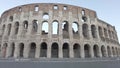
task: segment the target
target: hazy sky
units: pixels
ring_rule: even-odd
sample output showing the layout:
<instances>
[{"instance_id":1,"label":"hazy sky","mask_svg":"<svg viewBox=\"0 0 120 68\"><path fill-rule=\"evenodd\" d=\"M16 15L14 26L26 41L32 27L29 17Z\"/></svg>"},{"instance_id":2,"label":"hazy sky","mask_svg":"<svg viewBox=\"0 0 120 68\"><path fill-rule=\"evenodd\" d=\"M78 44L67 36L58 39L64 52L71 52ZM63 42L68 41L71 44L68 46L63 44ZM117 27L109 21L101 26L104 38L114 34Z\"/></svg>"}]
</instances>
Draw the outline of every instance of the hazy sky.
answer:
<instances>
[{"instance_id":1,"label":"hazy sky","mask_svg":"<svg viewBox=\"0 0 120 68\"><path fill-rule=\"evenodd\" d=\"M16 6L27 4L32 3L61 3L74 5L83 7L94 10L98 13L97 14L98 18L103 20L108 23L116 27L116 29L118 33L119 38L120 40L120 18L119 20L120 16L120 0L1 0L0 5L0 15L6 10L7 10Z\"/></svg>"}]
</instances>

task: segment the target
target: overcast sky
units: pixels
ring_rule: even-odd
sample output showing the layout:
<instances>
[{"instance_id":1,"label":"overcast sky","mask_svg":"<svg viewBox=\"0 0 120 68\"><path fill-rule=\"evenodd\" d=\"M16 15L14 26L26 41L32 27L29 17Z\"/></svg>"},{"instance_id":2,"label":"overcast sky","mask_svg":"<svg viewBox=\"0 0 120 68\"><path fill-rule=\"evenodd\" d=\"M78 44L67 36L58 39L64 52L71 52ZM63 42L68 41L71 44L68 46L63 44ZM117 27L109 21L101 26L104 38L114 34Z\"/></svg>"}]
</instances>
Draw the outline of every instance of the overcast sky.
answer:
<instances>
[{"instance_id":1,"label":"overcast sky","mask_svg":"<svg viewBox=\"0 0 120 68\"><path fill-rule=\"evenodd\" d=\"M97 12L97 14L98 18L103 20L108 23L116 27L116 31L117 29L119 40L120 38L120 0L1 0L0 5L0 15L6 10L7 10L16 6L27 4L32 3L59 3L68 4L84 7L90 9L91 9Z\"/></svg>"}]
</instances>

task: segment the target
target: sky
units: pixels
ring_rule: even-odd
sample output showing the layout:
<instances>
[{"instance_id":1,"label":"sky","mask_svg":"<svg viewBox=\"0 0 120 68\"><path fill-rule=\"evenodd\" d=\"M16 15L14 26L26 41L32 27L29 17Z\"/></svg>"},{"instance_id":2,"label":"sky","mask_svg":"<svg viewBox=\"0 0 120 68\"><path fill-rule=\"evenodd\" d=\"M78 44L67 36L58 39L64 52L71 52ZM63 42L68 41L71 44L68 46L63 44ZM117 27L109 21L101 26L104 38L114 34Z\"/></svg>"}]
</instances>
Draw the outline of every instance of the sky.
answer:
<instances>
[{"instance_id":1,"label":"sky","mask_svg":"<svg viewBox=\"0 0 120 68\"><path fill-rule=\"evenodd\" d=\"M5 11L11 8L21 5L33 3L60 3L73 5L82 7L94 10L95 11L96 11L98 18L116 27L118 38L120 39L120 29L119 31L120 27L120 0L2 0L0 3L0 15ZM120 40L118 41L120 42Z\"/></svg>"}]
</instances>

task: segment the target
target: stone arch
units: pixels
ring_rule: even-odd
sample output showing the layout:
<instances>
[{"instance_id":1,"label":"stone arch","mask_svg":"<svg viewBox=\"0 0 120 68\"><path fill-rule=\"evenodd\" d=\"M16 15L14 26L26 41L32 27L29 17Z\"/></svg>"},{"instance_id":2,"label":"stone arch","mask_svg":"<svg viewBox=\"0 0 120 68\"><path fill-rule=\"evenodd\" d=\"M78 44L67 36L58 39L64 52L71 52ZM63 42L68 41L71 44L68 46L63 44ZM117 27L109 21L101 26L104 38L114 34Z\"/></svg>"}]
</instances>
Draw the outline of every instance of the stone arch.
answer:
<instances>
[{"instance_id":1,"label":"stone arch","mask_svg":"<svg viewBox=\"0 0 120 68\"><path fill-rule=\"evenodd\" d=\"M63 58L69 58L69 44L68 43L64 43L62 48L63 50Z\"/></svg>"},{"instance_id":2,"label":"stone arch","mask_svg":"<svg viewBox=\"0 0 120 68\"><path fill-rule=\"evenodd\" d=\"M35 58L36 45L33 41L30 45L29 58Z\"/></svg>"},{"instance_id":3,"label":"stone arch","mask_svg":"<svg viewBox=\"0 0 120 68\"><path fill-rule=\"evenodd\" d=\"M107 46L108 57L111 57L111 50L109 46Z\"/></svg>"},{"instance_id":4,"label":"stone arch","mask_svg":"<svg viewBox=\"0 0 120 68\"><path fill-rule=\"evenodd\" d=\"M2 56L5 57L6 57L7 45L8 47L7 43L4 43L2 49Z\"/></svg>"},{"instance_id":5,"label":"stone arch","mask_svg":"<svg viewBox=\"0 0 120 68\"><path fill-rule=\"evenodd\" d=\"M5 23L2 27L2 36L4 34L5 28Z\"/></svg>"},{"instance_id":6,"label":"stone arch","mask_svg":"<svg viewBox=\"0 0 120 68\"><path fill-rule=\"evenodd\" d=\"M11 52L10 57L12 57L14 56L15 47L15 43L11 43L10 48L10 52L11 50L10 54Z\"/></svg>"},{"instance_id":7,"label":"stone arch","mask_svg":"<svg viewBox=\"0 0 120 68\"><path fill-rule=\"evenodd\" d=\"M40 57L47 57L47 44L44 42L42 42L40 48Z\"/></svg>"},{"instance_id":8,"label":"stone arch","mask_svg":"<svg viewBox=\"0 0 120 68\"><path fill-rule=\"evenodd\" d=\"M19 50L20 48L19 53L19 57L22 58L24 57L24 43L20 43L19 46Z\"/></svg>"},{"instance_id":9,"label":"stone arch","mask_svg":"<svg viewBox=\"0 0 120 68\"><path fill-rule=\"evenodd\" d=\"M96 26L95 25L91 25L91 33L93 38L97 38Z\"/></svg>"},{"instance_id":10,"label":"stone arch","mask_svg":"<svg viewBox=\"0 0 120 68\"><path fill-rule=\"evenodd\" d=\"M79 27L78 22L73 22L72 24L72 28L73 38L79 38Z\"/></svg>"},{"instance_id":11,"label":"stone arch","mask_svg":"<svg viewBox=\"0 0 120 68\"><path fill-rule=\"evenodd\" d=\"M102 45L101 48L101 52L103 57L106 57L106 50L104 45Z\"/></svg>"},{"instance_id":12,"label":"stone arch","mask_svg":"<svg viewBox=\"0 0 120 68\"><path fill-rule=\"evenodd\" d=\"M8 24L7 31L8 29L7 35L10 35L11 29L11 24Z\"/></svg>"},{"instance_id":13,"label":"stone arch","mask_svg":"<svg viewBox=\"0 0 120 68\"><path fill-rule=\"evenodd\" d=\"M91 56L90 53L90 45L89 44L85 44L84 46L84 50L85 58L89 58Z\"/></svg>"},{"instance_id":14,"label":"stone arch","mask_svg":"<svg viewBox=\"0 0 120 68\"><path fill-rule=\"evenodd\" d=\"M59 24L57 20L54 20L52 23L52 34L56 34L56 36L59 32Z\"/></svg>"},{"instance_id":15,"label":"stone arch","mask_svg":"<svg viewBox=\"0 0 120 68\"><path fill-rule=\"evenodd\" d=\"M36 33L38 29L38 20L33 20L32 25L32 34Z\"/></svg>"},{"instance_id":16,"label":"stone arch","mask_svg":"<svg viewBox=\"0 0 120 68\"><path fill-rule=\"evenodd\" d=\"M89 34L88 25L87 24L83 24L82 27L82 31L84 38L89 38Z\"/></svg>"},{"instance_id":17,"label":"stone arch","mask_svg":"<svg viewBox=\"0 0 120 68\"><path fill-rule=\"evenodd\" d=\"M19 22L16 22L14 26L15 29L14 34L17 35L18 34L19 26Z\"/></svg>"},{"instance_id":18,"label":"stone arch","mask_svg":"<svg viewBox=\"0 0 120 68\"><path fill-rule=\"evenodd\" d=\"M48 34L49 29L49 25L47 21L43 21L42 24L42 35L44 35Z\"/></svg>"},{"instance_id":19,"label":"stone arch","mask_svg":"<svg viewBox=\"0 0 120 68\"><path fill-rule=\"evenodd\" d=\"M58 53L59 55L58 51L59 53L59 48L57 43L53 43L52 46L51 53L51 57L54 58L58 58Z\"/></svg>"},{"instance_id":20,"label":"stone arch","mask_svg":"<svg viewBox=\"0 0 120 68\"><path fill-rule=\"evenodd\" d=\"M103 37L103 32L101 26L98 27L99 35L101 37Z\"/></svg>"},{"instance_id":21,"label":"stone arch","mask_svg":"<svg viewBox=\"0 0 120 68\"><path fill-rule=\"evenodd\" d=\"M28 27L28 21L25 20L23 23L23 33L24 35L27 31Z\"/></svg>"},{"instance_id":22,"label":"stone arch","mask_svg":"<svg viewBox=\"0 0 120 68\"><path fill-rule=\"evenodd\" d=\"M80 45L76 43L76 44L73 45L74 55L75 58L80 58Z\"/></svg>"},{"instance_id":23,"label":"stone arch","mask_svg":"<svg viewBox=\"0 0 120 68\"><path fill-rule=\"evenodd\" d=\"M98 45L94 45L93 48L94 53L94 57L99 57L99 46Z\"/></svg>"},{"instance_id":24,"label":"stone arch","mask_svg":"<svg viewBox=\"0 0 120 68\"><path fill-rule=\"evenodd\" d=\"M62 24L62 30L63 38L69 38L69 25L68 21L64 21Z\"/></svg>"}]
</instances>

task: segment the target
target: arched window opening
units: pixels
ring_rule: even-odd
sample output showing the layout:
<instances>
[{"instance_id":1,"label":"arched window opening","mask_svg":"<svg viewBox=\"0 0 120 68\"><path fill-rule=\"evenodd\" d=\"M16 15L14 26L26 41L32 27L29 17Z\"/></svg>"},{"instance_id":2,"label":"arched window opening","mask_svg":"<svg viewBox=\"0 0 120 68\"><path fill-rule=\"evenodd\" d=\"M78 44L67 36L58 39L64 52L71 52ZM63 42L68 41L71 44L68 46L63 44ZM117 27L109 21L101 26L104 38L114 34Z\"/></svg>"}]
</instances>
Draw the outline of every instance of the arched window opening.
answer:
<instances>
[{"instance_id":1,"label":"arched window opening","mask_svg":"<svg viewBox=\"0 0 120 68\"><path fill-rule=\"evenodd\" d=\"M42 35L44 35L48 34L48 32L49 26L47 21L44 21L42 25Z\"/></svg>"},{"instance_id":2,"label":"arched window opening","mask_svg":"<svg viewBox=\"0 0 120 68\"><path fill-rule=\"evenodd\" d=\"M14 29L15 27L15 35L19 34L18 33L19 27L19 22L16 22L15 25Z\"/></svg>"},{"instance_id":3,"label":"arched window opening","mask_svg":"<svg viewBox=\"0 0 120 68\"><path fill-rule=\"evenodd\" d=\"M103 32L101 27L99 26L98 28L100 38L101 37L103 37Z\"/></svg>"},{"instance_id":4,"label":"arched window opening","mask_svg":"<svg viewBox=\"0 0 120 68\"><path fill-rule=\"evenodd\" d=\"M63 38L69 38L69 25L67 21L64 21L62 24L62 28Z\"/></svg>"},{"instance_id":5,"label":"arched window opening","mask_svg":"<svg viewBox=\"0 0 120 68\"><path fill-rule=\"evenodd\" d=\"M20 58L23 58L24 57L23 52L24 54L24 44L22 43L20 43L19 48L20 48L19 53Z\"/></svg>"},{"instance_id":6,"label":"arched window opening","mask_svg":"<svg viewBox=\"0 0 120 68\"><path fill-rule=\"evenodd\" d=\"M101 50L103 58L104 57L106 57L106 50L104 46L101 46Z\"/></svg>"},{"instance_id":7,"label":"arched window opening","mask_svg":"<svg viewBox=\"0 0 120 68\"><path fill-rule=\"evenodd\" d=\"M104 28L104 33L105 37L109 36L107 34L107 29Z\"/></svg>"},{"instance_id":8,"label":"arched window opening","mask_svg":"<svg viewBox=\"0 0 120 68\"><path fill-rule=\"evenodd\" d=\"M49 14L48 13L44 13L43 15L43 19L47 20L48 18L49 20Z\"/></svg>"},{"instance_id":9,"label":"arched window opening","mask_svg":"<svg viewBox=\"0 0 120 68\"><path fill-rule=\"evenodd\" d=\"M11 29L11 24L8 24L8 35L10 35Z\"/></svg>"},{"instance_id":10,"label":"arched window opening","mask_svg":"<svg viewBox=\"0 0 120 68\"><path fill-rule=\"evenodd\" d=\"M13 57L14 55L15 48L15 44L13 42L11 45L11 52L10 57Z\"/></svg>"},{"instance_id":11,"label":"arched window opening","mask_svg":"<svg viewBox=\"0 0 120 68\"><path fill-rule=\"evenodd\" d=\"M73 22L72 25L72 30L73 34L78 34L79 26L78 28L78 23L77 22Z\"/></svg>"},{"instance_id":12,"label":"arched window opening","mask_svg":"<svg viewBox=\"0 0 120 68\"><path fill-rule=\"evenodd\" d=\"M24 29L28 29L28 21L24 21L23 24Z\"/></svg>"},{"instance_id":13,"label":"arched window opening","mask_svg":"<svg viewBox=\"0 0 120 68\"><path fill-rule=\"evenodd\" d=\"M5 59L6 55L7 47L8 46L7 43L4 43L2 49L2 55Z\"/></svg>"},{"instance_id":14,"label":"arched window opening","mask_svg":"<svg viewBox=\"0 0 120 68\"><path fill-rule=\"evenodd\" d=\"M66 5L65 7L64 5L63 10L67 10L68 9Z\"/></svg>"},{"instance_id":15,"label":"arched window opening","mask_svg":"<svg viewBox=\"0 0 120 68\"><path fill-rule=\"evenodd\" d=\"M91 54L90 56L90 46L87 44L85 44L84 47L85 58L90 58Z\"/></svg>"},{"instance_id":16,"label":"arched window opening","mask_svg":"<svg viewBox=\"0 0 120 68\"><path fill-rule=\"evenodd\" d=\"M39 6L37 4L34 8L34 11L37 11L35 12L39 11Z\"/></svg>"},{"instance_id":17,"label":"arched window opening","mask_svg":"<svg viewBox=\"0 0 120 68\"><path fill-rule=\"evenodd\" d=\"M13 20L13 16L10 16L9 19L10 22L14 21Z\"/></svg>"},{"instance_id":18,"label":"arched window opening","mask_svg":"<svg viewBox=\"0 0 120 68\"><path fill-rule=\"evenodd\" d=\"M94 53L94 57L99 57L99 49L98 45L94 45L93 49Z\"/></svg>"},{"instance_id":19,"label":"arched window opening","mask_svg":"<svg viewBox=\"0 0 120 68\"><path fill-rule=\"evenodd\" d=\"M63 46L62 50L63 48L63 58L69 58L69 47L68 43L64 43Z\"/></svg>"},{"instance_id":20,"label":"arched window opening","mask_svg":"<svg viewBox=\"0 0 120 68\"><path fill-rule=\"evenodd\" d=\"M78 44L74 44L73 48L74 52L74 58L80 58L80 45Z\"/></svg>"},{"instance_id":21,"label":"arched window opening","mask_svg":"<svg viewBox=\"0 0 120 68\"><path fill-rule=\"evenodd\" d=\"M59 52L58 48L59 50L58 45L57 43L53 43L52 45L51 56L53 58L58 58L58 50Z\"/></svg>"},{"instance_id":22,"label":"arched window opening","mask_svg":"<svg viewBox=\"0 0 120 68\"><path fill-rule=\"evenodd\" d=\"M19 9L20 13L22 10L22 8L20 6Z\"/></svg>"},{"instance_id":23,"label":"arched window opening","mask_svg":"<svg viewBox=\"0 0 120 68\"><path fill-rule=\"evenodd\" d=\"M91 30L92 36L93 38L97 38L97 35L96 32L97 34L96 29L95 25L91 25Z\"/></svg>"},{"instance_id":24,"label":"arched window opening","mask_svg":"<svg viewBox=\"0 0 120 68\"><path fill-rule=\"evenodd\" d=\"M36 33L38 29L38 21L36 20L34 20L33 23L32 27L33 25L32 30L33 31L31 32Z\"/></svg>"},{"instance_id":25,"label":"arched window opening","mask_svg":"<svg viewBox=\"0 0 120 68\"><path fill-rule=\"evenodd\" d=\"M52 26L52 34L58 34L59 30L58 25L58 21L53 21Z\"/></svg>"},{"instance_id":26,"label":"arched window opening","mask_svg":"<svg viewBox=\"0 0 120 68\"><path fill-rule=\"evenodd\" d=\"M111 57L111 51L109 46L107 46L108 56Z\"/></svg>"},{"instance_id":27,"label":"arched window opening","mask_svg":"<svg viewBox=\"0 0 120 68\"><path fill-rule=\"evenodd\" d=\"M2 30L2 36L4 33L5 29L5 25L3 25Z\"/></svg>"},{"instance_id":28,"label":"arched window opening","mask_svg":"<svg viewBox=\"0 0 120 68\"><path fill-rule=\"evenodd\" d=\"M35 58L35 56L36 44L35 43L31 43L30 45L29 58Z\"/></svg>"},{"instance_id":29,"label":"arched window opening","mask_svg":"<svg viewBox=\"0 0 120 68\"><path fill-rule=\"evenodd\" d=\"M82 13L81 13L83 17L85 15L85 11L86 10L82 9Z\"/></svg>"},{"instance_id":30,"label":"arched window opening","mask_svg":"<svg viewBox=\"0 0 120 68\"><path fill-rule=\"evenodd\" d=\"M87 38L89 38L89 33L88 35L89 30L88 29L88 25L87 24L83 24L82 27L82 31L84 32L82 32L84 37Z\"/></svg>"},{"instance_id":31,"label":"arched window opening","mask_svg":"<svg viewBox=\"0 0 120 68\"><path fill-rule=\"evenodd\" d=\"M87 17L86 16L82 16L81 20L82 22L86 22L87 21Z\"/></svg>"},{"instance_id":32,"label":"arched window opening","mask_svg":"<svg viewBox=\"0 0 120 68\"><path fill-rule=\"evenodd\" d=\"M58 9L58 6L56 5L54 5L53 9L56 10Z\"/></svg>"},{"instance_id":33,"label":"arched window opening","mask_svg":"<svg viewBox=\"0 0 120 68\"><path fill-rule=\"evenodd\" d=\"M40 57L47 57L47 45L44 41L41 45L41 47L40 51L41 49L40 53Z\"/></svg>"}]
</instances>

